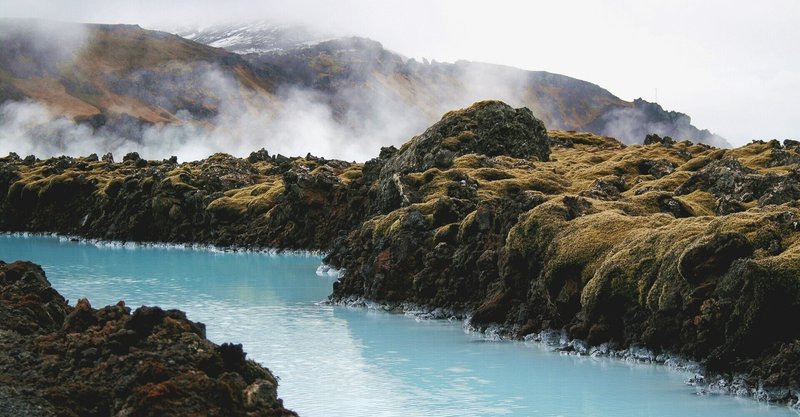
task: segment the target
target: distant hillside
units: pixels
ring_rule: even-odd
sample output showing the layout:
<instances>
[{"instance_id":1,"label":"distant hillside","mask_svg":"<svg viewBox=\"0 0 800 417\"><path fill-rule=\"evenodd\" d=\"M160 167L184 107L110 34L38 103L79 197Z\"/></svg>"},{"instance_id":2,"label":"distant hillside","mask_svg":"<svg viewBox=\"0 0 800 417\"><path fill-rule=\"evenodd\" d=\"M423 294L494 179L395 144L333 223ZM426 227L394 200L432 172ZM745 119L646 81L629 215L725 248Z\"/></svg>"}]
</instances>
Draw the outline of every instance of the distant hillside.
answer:
<instances>
[{"instance_id":1,"label":"distant hillside","mask_svg":"<svg viewBox=\"0 0 800 417\"><path fill-rule=\"evenodd\" d=\"M0 19L0 132L0 151L40 154L142 151L144 156L158 158L176 154L185 157L201 157L220 150L239 155L261 147L284 153L312 150L344 159L362 159L383 146L400 144L448 111L482 99L501 99L513 105L529 107L550 129L583 130L615 137L626 143L641 143L648 132L727 147L725 139L694 127L685 114L664 111L660 106L640 100L628 102L591 83L556 74L462 61L450 64L407 59L366 38L346 38L318 42L321 36L299 28L258 25L208 28L184 34L207 45L164 32L147 30L132 25L91 25Z\"/></svg>"},{"instance_id":2,"label":"distant hillside","mask_svg":"<svg viewBox=\"0 0 800 417\"><path fill-rule=\"evenodd\" d=\"M248 25L222 25L182 32L197 41L238 53L249 53L247 59L258 66L269 65L280 71L287 71L286 76L293 83L330 93L333 103L346 104L355 92L363 100L350 104L356 108L371 108L373 96L390 100L394 104L408 105L426 115L431 122L444 112L483 99L501 99L515 105L530 107L551 129L581 130L614 137L626 143L641 143L646 134L653 133L725 147L731 146L724 138L693 126L689 116L678 112L666 111L657 104L640 99L629 102L620 99L597 85L562 75L539 71L526 71L511 67L465 61L459 61L454 64L410 60L383 48L380 43L365 38L346 38L322 41L326 37L307 28L278 26L264 21ZM349 108L345 104L334 109Z\"/></svg>"},{"instance_id":3,"label":"distant hillside","mask_svg":"<svg viewBox=\"0 0 800 417\"><path fill-rule=\"evenodd\" d=\"M46 104L58 112L76 118L93 118L94 122L102 124L101 120L124 116L150 123L176 122L182 118L176 115L181 111L204 119L217 112L216 105L222 99L213 85L203 78L209 70L218 70L230 75L244 87L267 94L273 89L270 79L257 71L238 55L200 44L163 32L151 31L129 25L89 25L36 21L0 20L0 80L3 84L0 100L29 98ZM70 42L61 42L65 33Z\"/></svg>"}]
</instances>

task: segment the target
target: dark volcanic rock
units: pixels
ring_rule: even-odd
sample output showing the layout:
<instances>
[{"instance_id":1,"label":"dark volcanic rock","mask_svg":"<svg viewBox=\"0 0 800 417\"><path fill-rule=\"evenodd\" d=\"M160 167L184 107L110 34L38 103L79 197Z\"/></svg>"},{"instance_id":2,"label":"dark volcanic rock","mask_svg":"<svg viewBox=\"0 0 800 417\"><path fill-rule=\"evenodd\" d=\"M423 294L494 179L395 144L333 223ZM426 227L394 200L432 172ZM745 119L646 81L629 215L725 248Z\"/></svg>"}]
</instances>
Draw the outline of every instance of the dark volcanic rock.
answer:
<instances>
[{"instance_id":1,"label":"dark volcanic rock","mask_svg":"<svg viewBox=\"0 0 800 417\"><path fill-rule=\"evenodd\" d=\"M80 158L60 157L37 162L31 166L15 159L0 158L0 191L5 198L0 203L0 227L4 230L46 231L80 235L94 238L143 241L196 242L232 245L297 249L324 249L339 232L354 227L361 219L369 204L365 199L367 191L359 169L350 171L355 175L345 184L339 175L351 169L351 163L313 158L270 157L265 151L259 151L246 160L223 154L215 154L202 161L179 164L172 160L146 161L134 153L126 155L122 163L114 163L112 156ZM30 175L24 179L19 173L23 167ZM40 172L46 173L47 178L39 177Z\"/></svg>"},{"instance_id":2,"label":"dark volcanic rock","mask_svg":"<svg viewBox=\"0 0 800 417\"><path fill-rule=\"evenodd\" d=\"M518 158L536 158L541 161L548 161L550 153L549 140L543 123L534 117L530 110L526 108L514 109L504 103L495 101L483 101L475 104L468 108L447 113L441 120L407 143L387 160L381 168L378 195L378 209L384 213L411 202L402 185L402 176L412 172L422 172L431 168L446 169L450 167L457 156L474 153L489 156L503 155Z\"/></svg>"},{"instance_id":3,"label":"dark volcanic rock","mask_svg":"<svg viewBox=\"0 0 800 417\"><path fill-rule=\"evenodd\" d=\"M745 167L741 162L735 159L721 159L710 163L696 172L675 190L675 195L685 195L697 190L705 191L714 194L718 199L718 204L716 210L718 214L727 214L745 210L745 204L757 200L758 205L781 204L796 200L800 195L800 171L793 169L789 173L782 175L771 173L762 174L750 168Z\"/></svg>"},{"instance_id":4,"label":"dark volcanic rock","mask_svg":"<svg viewBox=\"0 0 800 417\"><path fill-rule=\"evenodd\" d=\"M698 171L674 192L678 195L684 195L689 193L698 189L710 192L718 196L728 195L732 195L737 191L741 194L750 193L751 197L754 186L759 187L756 183L760 177L751 176L757 171L746 167L739 161L735 159L724 159L712 162ZM739 195L739 200L748 197ZM747 184L746 190L741 185Z\"/></svg>"},{"instance_id":5,"label":"dark volcanic rock","mask_svg":"<svg viewBox=\"0 0 800 417\"><path fill-rule=\"evenodd\" d=\"M202 325L190 321L179 311L164 311L157 307L141 307L133 313L122 303L94 310L84 298L73 308L50 286L41 268L31 263L17 262L10 264L0 263L0 402L3 415L26 416L268 416L294 416L293 412L285 409L277 395L277 380L267 369L245 358L241 345L216 345L205 339Z\"/></svg>"},{"instance_id":6,"label":"dark volcanic rock","mask_svg":"<svg viewBox=\"0 0 800 417\"><path fill-rule=\"evenodd\" d=\"M371 161L370 172L380 171L374 191L379 211L346 237L337 239L326 261L347 271L334 286L333 301L345 301L360 297L396 305L405 302L470 314L476 328L500 323L515 338L546 329L561 329L592 344L609 343L612 347L645 346L658 352L676 352L702 361L713 376L744 372L750 388L764 387L777 393L770 398L779 402L795 398L800 379L795 366L785 366L766 375L767 364L785 363L800 332L800 325L780 319L795 316L800 302L796 256L798 249L797 167L767 144L754 144L748 149L725 152L705 146L652 136L647 142L665 145L625 148L601 138L563 132L551 136L551 142L560 144L546 162L539 156L490 156L471 149L462 154L443 146L445 135L438 124L399 150L387 149L384 157ZM771 169L777 161L790 164L781 170ZM420 137L430 144L421 153Z\"/></svg>"},{"instance_id":7,"label":"dark volcanic rock","mask_svg":"<svg viewBox=\"0 0 800 417\"><path fill-rule=\"evenodd\" d=\"M668 136L662 137L657 134L647 134L644 140L643 144L645 145L660 144L664 146L671 146L675 144L675 140Z\"/></svg>"}]
</instances>

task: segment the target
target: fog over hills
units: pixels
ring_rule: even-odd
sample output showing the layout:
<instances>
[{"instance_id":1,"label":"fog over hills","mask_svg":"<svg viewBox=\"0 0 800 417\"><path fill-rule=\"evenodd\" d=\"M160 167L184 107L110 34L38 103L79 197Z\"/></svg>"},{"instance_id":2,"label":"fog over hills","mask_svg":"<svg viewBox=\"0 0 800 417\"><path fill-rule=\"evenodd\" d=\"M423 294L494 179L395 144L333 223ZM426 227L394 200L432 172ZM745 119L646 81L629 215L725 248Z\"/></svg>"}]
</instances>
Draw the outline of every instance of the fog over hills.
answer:
<instances>
[{"instance_id":1,"label":"fog over hills","mask_svg":"<svg viewBox=\"0 0 800 417\"><path fill-rule=\"evenodd\" d=\"M175 30L184 38L166 32L146 30L134 25L87 25L38 21L2 20L0 24L0 151L41 156L136 151L146 158L158 159L176 155L182 160L203 158L214 151L242 155L263 147L272 153L303 154L310 152L327 157L364 161L382 146L401 144L447 112L484 99L499 99L518 107L529 107L550 129L581 130L615 137L626 143L640 143L649 132L727 147L725 139L691 125L690 117L643 100L624 101L596 84L552 73L464 61L453 63L416 61L384 48L379 42L363 38L335 38L298 26L283 26L266 23L215 26Z\"/></svg>"}]
</instances>

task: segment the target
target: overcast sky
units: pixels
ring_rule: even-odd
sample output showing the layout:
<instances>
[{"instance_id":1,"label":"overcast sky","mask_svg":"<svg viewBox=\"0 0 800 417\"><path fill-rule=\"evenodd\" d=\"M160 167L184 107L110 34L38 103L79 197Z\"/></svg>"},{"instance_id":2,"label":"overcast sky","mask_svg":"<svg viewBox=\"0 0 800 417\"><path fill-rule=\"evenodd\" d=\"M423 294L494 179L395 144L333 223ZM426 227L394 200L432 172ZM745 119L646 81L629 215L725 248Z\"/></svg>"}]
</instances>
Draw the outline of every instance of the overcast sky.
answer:
<instances>
[{"instance_id":1,"label":"overcast sky","mask_svg":"<svg viewBox=\"0 0 800 417\"><path fill-rule=\"evenodd\" d=\"M380 41L385 47L407 56L448 62L463 59L509 65L531 70L543 70L563 74L596 83L627 101L639 97L652 101L656 99L664 108L688 113L696 126L718 133L737 145L756 139L800 139L800 0L726 1L671 0L667 1L487 1L383 0L311 1L233 0L213 2L204 0L178 1L149 0L133 1L92 0L80 1L0 0L0 16L45 18L71 21L109 23L137 23L144 27L165 27L171 25L264 18L308 24L336 33L360 35Z\"/></svg>"}]
</instances>

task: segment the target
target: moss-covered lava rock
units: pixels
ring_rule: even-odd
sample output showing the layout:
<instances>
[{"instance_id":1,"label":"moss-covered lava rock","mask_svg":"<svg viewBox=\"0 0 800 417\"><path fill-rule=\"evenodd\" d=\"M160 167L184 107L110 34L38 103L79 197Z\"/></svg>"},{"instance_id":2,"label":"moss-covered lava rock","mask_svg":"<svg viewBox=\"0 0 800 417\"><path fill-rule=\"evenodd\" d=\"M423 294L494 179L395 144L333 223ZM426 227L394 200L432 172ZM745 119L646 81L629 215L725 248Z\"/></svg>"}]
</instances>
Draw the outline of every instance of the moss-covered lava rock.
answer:
<instances>
[{"instance_id":1,"label":"moss-covered lava rock","mask_svg":"<svg viewBox=\"0 0 800 417\"><path fill-rule=\"evenodd\" d=\"M22 416L196 416L295 416L293 412L285 409L277 395L277 380L267 369L246 358L241 345L217 345L205 339L205 326L189 321L183 312L152 307L141 307L132 313L125 303L93 309L85 298L72 307L51 287L40 267L27 262L0 263L0 374L0 401L6 414Z\"/></svg>"},{"instance_id":2,"label":"moss-covered lava rock","mask_svg":"<svg viewBox=\"0 0 800 417\"><path fill-rule=\"evenodd\" d=\"M334 286L333 301L365 299L396 304L409 303L461 311L478 327L501 324L513 338L548 329L561 329L594 345L606 343L619 347L641 345L657 351L677 352L704 362L713 374L744 373L753 387L776 387L772 400L785 401L800 391L800 367L790 364L800 333L800 245L800 148L797 141L757 141L737 149L719 149L683 140L648 135L645 145L626 146L615 139L582 132L549 131L526 109L514 109L500 102L481 102L446 114L439 122L398 149L389 146L363 165L312 157L288 158L258 150L245 159L218 154L198 162L146 161L131 157L118 164L107 158L54 158L44 161L13 155L0 159L0 228L7 230L48 231L111 239L155 240L325 250L327 262L346 271Z\"/></svg>"},{"instance_id":3,"label":"moss-covered lava rock","mask_svg":"<svg viewBox=\"0 0 800 417\"><path fill-rule=\"evenodd\" d=\"M381 170L378 194L378 207L380 211L385 212L416 201L415 196L409 196L403 183L403 176L412 172L423 172L429 169L447 169L452 166L456 157L469 154L479 154L491 157L502 155L521 159L534 158L547 162L550 152L549 142L544 125L541 121L535 118L529 109L525 108L514 109L504 103L496 101L483 101L475 104L468 108L449 112L443 116L441 120L429 128L421 135L413 138L405 144L386 161Z\"/></svg>"}]
</instances>

